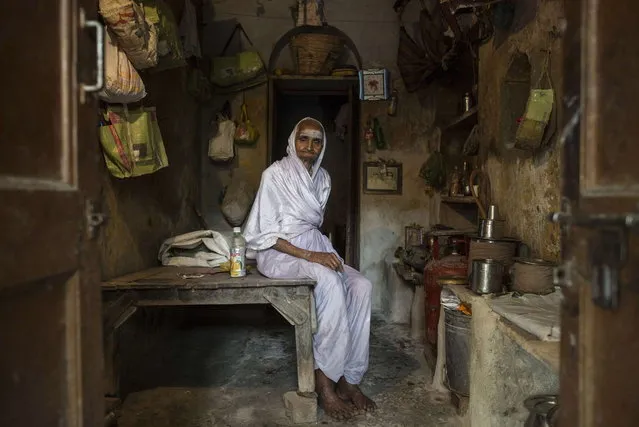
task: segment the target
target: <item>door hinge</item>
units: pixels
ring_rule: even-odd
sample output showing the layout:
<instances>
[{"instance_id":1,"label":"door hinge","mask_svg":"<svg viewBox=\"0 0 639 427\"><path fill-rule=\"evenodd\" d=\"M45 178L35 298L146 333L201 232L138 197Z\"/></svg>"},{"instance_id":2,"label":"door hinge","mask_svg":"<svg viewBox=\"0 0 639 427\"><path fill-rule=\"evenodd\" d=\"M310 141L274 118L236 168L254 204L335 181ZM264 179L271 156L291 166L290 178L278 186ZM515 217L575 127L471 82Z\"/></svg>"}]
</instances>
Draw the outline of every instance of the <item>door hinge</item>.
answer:
<instances>
[{"instance_id":1,"label":"door hinge","mask_svg":"<svg viewBox=\"0 0 639 427\"><path fill-rule=\"evenodd\" d=\"M87 235L89 239L95 238L97 230L106 220L107 216L96 208L96 204L93 200L87 199L86 202L85 209L86 225Z\"/></svg>"},{"instance_id":2,"label":"door hinge","mask_svg":"<svg viewBox=\"0 0 639 427\"><path fill-rule=\"evenodd\" d=\"M563 212L555 212L550 215L550 220L563 226L566 233L574 226L596 230L594 235L588 240L589 250L589 260L591 271L592 300L599 307L610 310L614 310L619 306L620 290L620 272L627 262L628 256L628 233L639 229L639 214L634 213L620 214L588 214L578 213L572 214L568 204ZM574 267L571 262L564 265L563 269L558 270L555 274L555 280L560 284L571 286L571 271Z\"/></svg>"}]
</instances>

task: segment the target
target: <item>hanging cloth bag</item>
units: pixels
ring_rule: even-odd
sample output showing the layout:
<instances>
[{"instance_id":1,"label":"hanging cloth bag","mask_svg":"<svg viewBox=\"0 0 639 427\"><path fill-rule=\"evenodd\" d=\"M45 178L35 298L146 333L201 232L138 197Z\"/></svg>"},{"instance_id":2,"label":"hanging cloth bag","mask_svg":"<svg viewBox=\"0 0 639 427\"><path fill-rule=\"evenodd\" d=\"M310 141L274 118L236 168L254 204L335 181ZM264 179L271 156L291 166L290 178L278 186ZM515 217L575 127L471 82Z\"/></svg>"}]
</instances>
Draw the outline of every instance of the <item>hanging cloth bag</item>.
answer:
<instances>
[{"instance_id":1,"label":"hanging cloth bag","mask_svg":"<svg viewBox=\"0 0 639 427\"><path fill-rule=\"evenodd\" d=\"M264 63L259 53L254 46L241 24L237 24L226 43L222 51L220 56L213 58L212 62L211 79L217 93L228 93L238 91L265 83L267 81L266 68ZM226 56L226 52L236 33L244 35L250 46L250 48L232 56Z\"/></svg>"},{"instance_id":2,"label":"hanging cloth bag","mask_svg":"<svg viewBox=\"0 0 639 427\"><path fill-rule=\"evenodd\" d=\"M217 132L209 141L209 145L208 154L211 159L215 161L222 161L226 162L234 158L234 135L236 126L234 122L227 117L222 115L218 115Z\"/></svg>"},{"instance_id":3,"label":"hanging cloth bag","mask_svg":"<svg viewBox=\"0 0 639 427\"><path fill-rule=\"evenodd\" d=\"M525 113L518 126L515 138L515 147L524 150L533 151L540 148L550 137L554 131L551 126L547 131L548 125L552 118L554 102L554 92L548 72L549 60L549 53L544 60L539 78L533 89L531 89L527 104Z\"/></svg>"},{"instance_id":4,"label":"hanging cloth bag","mask_svg":"<svg viewBox=\"0 0 639 427\"><path fill-rule=\"evenodd\" d=\"M126 178L149 174L169 165L157 119L155 107L145 107L130 109L125 105L121 106L108 106L99 119L99 135L106 164L110 173L117 178Z\"/></svg>"},{"instance_id":5,"label":"hanging cloth bag","mask_svg":"<svg viewBox=\"0 0 639 427\"><path fill-rule=\"evenodd\" d=\"M246 104L244 102L241 107L241 113L240 120L235 130L234 137L235 143L242 145L251 145L256 143L259 138L259 132L257 128L252 124L248 117L247 108Z\"/></svg>"},{"instance_id":6,"label":"hanging cloth bag","mask_svg":"<svg viewBox=\"0 0 639 427\"><path fill-rule=\"evenodd\" d=\"M112 32L119 46L125 53L135 68L140 70L156 66L158 62L158 54L157 50L158 40L157 29L145 19L145 13L143 8L132 0L99 0L99 7L100 13L108 27Z\"/></svg>"},{"instance_id":7,"label":"hanging cloth bag","mask_svg":"<svg viewBox=\"0 0 639 427\"><path fill-rule=\"evenodd\" d=\"M184 54L187 58L191 57L202 58L200 43L199 42L197 18L196 10L191 0L185 0L184 5L183 14L180 22L179 31L182 42Z\"/></svg>"},{"instance_id":8,"label":"hanging cloth bag","mask_svg":"<svg viewBox=\"0 0 639 427\"><path fill-rule=\"evenodd\" d=\"M110 29L106 31L105 56L105 83L103 89L98 93L98 97L102 100L109 103L121 103L123 104L137 102L144 98L146 94L144 83L125 53L119 47Z\"/></svg>"}]
</instances>

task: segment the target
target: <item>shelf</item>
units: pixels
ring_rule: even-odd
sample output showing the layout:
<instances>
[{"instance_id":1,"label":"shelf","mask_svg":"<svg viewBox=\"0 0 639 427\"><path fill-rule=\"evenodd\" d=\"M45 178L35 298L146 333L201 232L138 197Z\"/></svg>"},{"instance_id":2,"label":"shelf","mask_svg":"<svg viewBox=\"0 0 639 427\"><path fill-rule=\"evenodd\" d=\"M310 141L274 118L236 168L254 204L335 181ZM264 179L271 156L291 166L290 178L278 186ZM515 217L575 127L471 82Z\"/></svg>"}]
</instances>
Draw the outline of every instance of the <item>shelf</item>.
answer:
<instances>
[{"instance_id":1,"label":"shelf","mask_svg":"<svg viewBox=\"0 0 639 427\"><path fill-rule=\"evenodd\" d=\"M441 201L442 203L453 204L459 204L476 205L474 198L470 196L458 197L445 196L441 196Z\"/></svg>"},{"instance_id":2,"label":"shelf","mask_svg":"<svg viewBox=\"0 0 639 427\"><path fill-rule=\"evenodd\" d=\"M278 90L293 92L310 91L340 91L342 92L352 90L359 84L359 76L330 76L320 75L316 76L312 75L272 75L268 77Z\"/></svg>"},{"instance_id":3,"label":"shelf","mask_svg":"<svg viewBox=\"0 0 639 427\"><path fill-rule=\"evenodd\" d=\"M443 131L452 129L457 127L462 128L466 127L471 128L477 123L477 119L478 105L474 105L470 110L455 118L449 122L444 125L441 130Z\"/></svg>"}]
</instances>

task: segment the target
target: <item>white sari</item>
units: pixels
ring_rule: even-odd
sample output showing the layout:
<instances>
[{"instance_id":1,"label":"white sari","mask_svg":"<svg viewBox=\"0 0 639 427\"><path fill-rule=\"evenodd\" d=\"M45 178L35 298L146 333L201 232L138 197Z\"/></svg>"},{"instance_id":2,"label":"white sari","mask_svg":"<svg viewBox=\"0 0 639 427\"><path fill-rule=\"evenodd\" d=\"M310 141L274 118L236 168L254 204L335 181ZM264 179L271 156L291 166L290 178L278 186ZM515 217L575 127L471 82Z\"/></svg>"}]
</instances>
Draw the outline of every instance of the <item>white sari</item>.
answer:
<instances>
[{"instance_id":1,"label":"white sari","mask_svg":"<svg viewBox=\"0 0 639 427\"><path fill-rule=\"evenodd\" d=\"M273 164L264 171L259 189L244 230L248 250L255 251L259 271L267 277L276 278L290 278L309 277L317 282L314 292L318 319L318 330L314 337L314 352L316 368L321 369L331 380L336 381L343 375L350 384L359 384L368 367L372 284L354 268L344 265L344 273L338 273L323 266L285 254L272 248L279 237L304 250L337 253L327 237L320 232L326 205L330 194L331 182L328 173L320 165L326 149L326 135L321 153L309 173L296 153L295 140L300 120L293 130L288 141L287 156Z\"/></svg>"}]
</instances>

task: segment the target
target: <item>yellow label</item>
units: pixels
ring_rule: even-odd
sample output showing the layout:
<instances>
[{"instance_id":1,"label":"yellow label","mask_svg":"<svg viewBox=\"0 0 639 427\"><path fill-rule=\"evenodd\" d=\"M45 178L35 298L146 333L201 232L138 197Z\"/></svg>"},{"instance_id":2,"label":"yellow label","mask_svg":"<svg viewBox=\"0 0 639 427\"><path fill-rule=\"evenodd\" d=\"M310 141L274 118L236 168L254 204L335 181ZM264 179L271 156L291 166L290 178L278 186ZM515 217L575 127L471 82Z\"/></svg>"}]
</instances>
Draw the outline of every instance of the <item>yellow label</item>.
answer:
<instances>
[{"instance_id":1,"label":"yellow label","mask_svg":"<svg viewBox=\"0 0 639 427\"><path fill-rule=\"evenodd\" d=\"M230 277L242 277L246 275L246 272L244 262L244 251L233 250L231 254L230 265Z\"/></svg>"}]
</instances>

